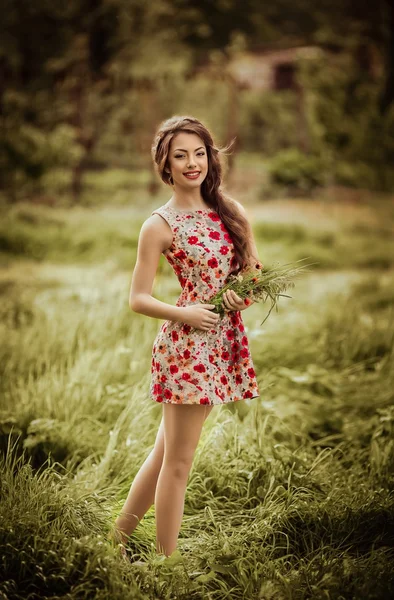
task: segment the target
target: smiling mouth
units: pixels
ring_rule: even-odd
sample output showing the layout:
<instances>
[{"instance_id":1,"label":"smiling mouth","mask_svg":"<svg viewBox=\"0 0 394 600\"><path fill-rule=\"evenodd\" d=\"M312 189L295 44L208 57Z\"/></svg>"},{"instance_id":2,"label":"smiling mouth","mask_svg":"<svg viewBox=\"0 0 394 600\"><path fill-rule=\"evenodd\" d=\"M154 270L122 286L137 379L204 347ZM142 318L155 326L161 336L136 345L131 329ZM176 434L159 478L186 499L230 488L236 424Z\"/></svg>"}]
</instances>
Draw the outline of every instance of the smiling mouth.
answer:
<instances>
[{"instance_id":1,"label":"smiling mouth","mask_svg":"<svg viewBox=\"0 0 394 600\"><path fill-rule=\"evenodd\" d=\"M199 177L200 173L201 172L196 171L194 172L183 173L185 177L186 177L190 179L197 179Z\"/></svg>"}]
</instances>

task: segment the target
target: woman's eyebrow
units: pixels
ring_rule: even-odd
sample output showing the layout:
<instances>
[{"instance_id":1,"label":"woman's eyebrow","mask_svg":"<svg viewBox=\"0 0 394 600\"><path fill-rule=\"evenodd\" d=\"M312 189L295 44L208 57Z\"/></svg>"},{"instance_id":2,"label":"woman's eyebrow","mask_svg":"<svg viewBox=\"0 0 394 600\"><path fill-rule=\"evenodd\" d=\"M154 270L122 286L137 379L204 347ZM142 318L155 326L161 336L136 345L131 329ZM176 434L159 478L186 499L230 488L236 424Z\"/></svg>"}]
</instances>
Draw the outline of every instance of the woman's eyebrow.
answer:
<instances>
[{"instance_id":1,"label":"woman's eyebrow","mask_svg":"<svg viewBox=\"0 0 394 600\"><path fill-rule=\"evenodd\" d=\"M177 151L182 151L187 152L187 150L179 148L178 148L174 150L174 152ZM202 147L196 148L195 152L196 151L200 149L202 149L205 147L200 146Z\"/></svg>"}]
</instances>

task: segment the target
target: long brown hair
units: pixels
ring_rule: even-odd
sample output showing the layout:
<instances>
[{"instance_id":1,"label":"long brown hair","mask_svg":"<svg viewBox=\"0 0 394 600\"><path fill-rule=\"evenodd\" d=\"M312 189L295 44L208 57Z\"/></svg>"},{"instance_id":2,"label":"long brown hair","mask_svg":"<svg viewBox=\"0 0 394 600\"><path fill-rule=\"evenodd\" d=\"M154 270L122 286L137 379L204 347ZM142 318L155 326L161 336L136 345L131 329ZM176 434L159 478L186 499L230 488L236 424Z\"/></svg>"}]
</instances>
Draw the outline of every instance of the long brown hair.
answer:
<instances>
[{"instance_id":1,"label":"long brown hair","mask_svg":"<svg viewBox=\"0 0 394 600\"><path fill-rule=\"evenodd\" d=\"M250 244L251 240L251 230L249 222L242 214L233 199L221 190L222 168L219 155L225 153L232 145L220 148L215 146L212 136L206 127L196 118L188 116L174 116L161 123L156 132L151 150L156 169L163 182L170 185L170 174L165 169L169 167L168 156L171 141L175 135L181 132L193 133L198 135L203 141L206 147L208 162L208 171L206 177L201 185L201 191L204 201L217 212L229 233L234 245L235 257L238 267L235 272L257 261L251 256Z\"/></svg>"}]
</instances>

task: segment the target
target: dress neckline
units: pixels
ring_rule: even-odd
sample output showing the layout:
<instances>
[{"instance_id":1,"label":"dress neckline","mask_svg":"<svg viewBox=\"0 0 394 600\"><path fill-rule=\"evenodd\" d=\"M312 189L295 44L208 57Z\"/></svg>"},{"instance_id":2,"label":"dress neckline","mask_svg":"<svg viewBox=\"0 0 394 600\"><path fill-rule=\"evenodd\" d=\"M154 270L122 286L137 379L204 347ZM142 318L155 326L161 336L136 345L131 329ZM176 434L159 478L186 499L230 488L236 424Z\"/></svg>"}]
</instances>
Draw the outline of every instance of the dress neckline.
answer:
<instances>
[{"instance_id":1,"label":"dress neckline","mask_svg":"<svg viewBox=\"0 0 394 600\"><path fill-rule=\"evenodd\" d=\"M193 210L183 210L174 208L171 206L167 205L163 205L163 208L166 208L175 212L185 214L189 214L205 212L217 212L212 208L201 209Z\"/></svg>"}]
</instances>

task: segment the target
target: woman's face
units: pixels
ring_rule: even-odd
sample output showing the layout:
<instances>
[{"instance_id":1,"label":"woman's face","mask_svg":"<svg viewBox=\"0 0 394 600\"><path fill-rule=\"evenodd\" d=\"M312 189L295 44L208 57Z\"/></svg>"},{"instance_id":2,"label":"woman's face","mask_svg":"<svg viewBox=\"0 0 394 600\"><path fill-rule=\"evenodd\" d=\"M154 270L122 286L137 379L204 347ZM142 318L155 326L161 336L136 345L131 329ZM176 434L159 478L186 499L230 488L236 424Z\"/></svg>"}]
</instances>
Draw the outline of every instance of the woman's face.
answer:
<instances>
[{"instance_id":1,"label":"woman's face","mask_svg":"<svg viewBox=\"0 0 394 600\"><path fill-rule=\"evenodd\" d=\"M182 132L173 137L171 142L168 155L168 165L175 185L189 189L199 187L204 180L208 172L208 160L206 148L203 141L197 134Z\"/></svg>"}]
</instances>

